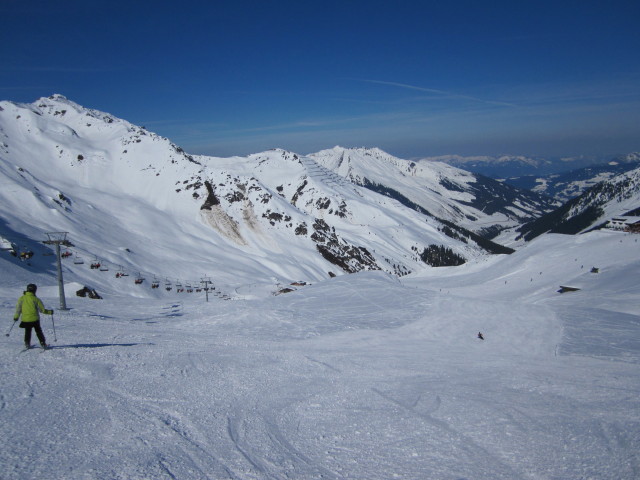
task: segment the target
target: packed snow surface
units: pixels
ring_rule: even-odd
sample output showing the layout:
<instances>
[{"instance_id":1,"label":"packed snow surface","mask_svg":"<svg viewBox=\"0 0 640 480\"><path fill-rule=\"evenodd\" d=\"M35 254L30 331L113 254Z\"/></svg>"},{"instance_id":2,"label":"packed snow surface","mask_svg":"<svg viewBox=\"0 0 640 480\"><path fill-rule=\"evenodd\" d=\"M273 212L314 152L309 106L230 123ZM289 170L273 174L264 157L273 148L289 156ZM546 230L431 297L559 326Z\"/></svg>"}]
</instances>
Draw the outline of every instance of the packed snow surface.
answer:
<instances>
[{"instance_id":1,"label":"packed snow surface","mask_svg":"<svg viewBox=\"0 0 640 480\"><path fill-rule=\"evenodd\" d=\"M228 301L214 295L161 292L139 299L125 291L108 293L102 301L67 295L68 309L42 319L50 350L22 350L22 330L16 327L0 344L0 462L2 479L387 479L636 479L640 477L640 318L639 314L640 236L611 232L598 232L576 237L545 235L513 254L398 279L381 272L363 272L322 281L279 296L265 295L256 283ZM58 298L54 272L32 270L0 251L0 317L8 333L15 303L28 281L37 281L45 306L58 310ZM559 285L571 285L581 290L559 294ZM80 286L67 283L67 294Z\"/></svg>"}]
</instances>

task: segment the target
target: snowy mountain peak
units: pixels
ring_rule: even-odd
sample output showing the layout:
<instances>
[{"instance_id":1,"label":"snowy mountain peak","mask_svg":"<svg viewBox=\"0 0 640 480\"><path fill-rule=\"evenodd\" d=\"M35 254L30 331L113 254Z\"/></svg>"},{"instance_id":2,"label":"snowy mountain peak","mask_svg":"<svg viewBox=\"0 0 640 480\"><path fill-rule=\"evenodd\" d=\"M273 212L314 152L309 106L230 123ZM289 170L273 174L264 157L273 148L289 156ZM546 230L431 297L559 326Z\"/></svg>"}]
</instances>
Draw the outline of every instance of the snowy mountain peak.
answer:
<instances>
[{"instance_id":1,"label":"snowy mountain peak","mask_svg":"<svg viewBox=\"0 0 640 480\"><path fill-rule=\"evenodd\" d=\"M446 264L448 257L456 262L486 254L485 248L458 233L452 234L444 224L390 198L355 185L314 160L281 149L228 159L190 156L167 139L98 110L87 109L58 94L27 105L3 103L0 115L0 180L11 187L0 192L2 201L0 235L11 242L35 244L46 231L66 231L74 245L73 254L120 270L138 272L149 278L192 277L198 273L215 272L219 281L231 286L268 278L315 280L338 274L371 269L402 275L428 266ZM78 281L90 283L86 266L70 267ZM379 160L390 157L379 150L357 151L358 155Z\"/></svg>"},{"instance_id":2,"label":"snowy mountain peak","mask_svg":"<svg viewBox=\"0 0 640 480\"><path fill-rule=\"evenodd\" d=\"M376 150L335 148L307 157L279 149L236 158L192 157L166 139L104 113L85 109L56 97L25 105L0 103L0 309L6 336L0 344L1 416L0 457L4 480L35 478L314 479L464 478L485 479L556 478L637 479L640 438L640 319L637 314L640 267L638 235L609 230L578 236L544 235L510 255L485 258L496 247L452 220L460 218L475 228L534 210L534 199L445 164L418 165ZM23 348L30 340L14 321L16 302L29 282L38 284L38 295L51 312L40 319L50 349ZM637 205L640 171L604 184L584 198L584 206ZM58 309L57 261L44 233L68 232L62 263L69 309ZM474 258L480 261L458 268L430 268L437 265L457 265Z\"/></svg>"},{"instance_id":3,"label":"snowy mountain peak","mask_svg":"<svg viewBox=\"0 0 640 480\"><path fill-rule=\"evenodd\" d=\"M521 191L498 182L443 163L435 162L415 162L397 158L379 149L347 149L337 147L310 155L315 161L351 182L382 194L395 198L405 205L443 221L450 222L482 235L492 235L553 209L556 204L551 200L527 191Z\"/></svg>"},{"instance_id":4,"label":"snowy mountain peak","mask_svg":"<svg viewBox=\"0 0 640 480\"><path fill-rule=\"evenodd\" d=\"M4 207L0 212L5 225L0 232L2 238L40 238L45 231L67 231L75 246L74 253L84 258L99 258L102 263L157 278L197 276L196 272L214 272L225 285L236 285L267 278L314 280L362 270L382 270L399 276L438 265L455 265L489 253L512 251L477 235L513 225L547 207L496 183L490 185L471 173L443 164L420 164L395 157L379 149L335 147L306 157L280 149L234 158L191 156L165 138L106 113L83 107L58 94L27 105L3 103L0 113L0 180L13 187L0 193ZM78 278L88 277L80 266L73 269ZM174 252L186 252L178 258Z\"/></svg>"}]
</instances>

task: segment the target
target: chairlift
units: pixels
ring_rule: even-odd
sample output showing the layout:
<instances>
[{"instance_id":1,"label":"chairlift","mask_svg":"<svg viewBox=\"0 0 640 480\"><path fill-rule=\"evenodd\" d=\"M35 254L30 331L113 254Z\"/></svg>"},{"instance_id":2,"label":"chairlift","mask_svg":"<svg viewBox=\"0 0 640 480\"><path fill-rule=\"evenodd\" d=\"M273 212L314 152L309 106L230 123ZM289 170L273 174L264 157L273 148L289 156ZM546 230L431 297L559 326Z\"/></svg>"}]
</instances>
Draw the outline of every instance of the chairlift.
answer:
<instances>
[{"instance_id":1,"label":"chairlift","mask_svg":"<svg viewBox=\"0 0 640 480\"><path fill-rule=\"evenodd\" d=\"M61 254L61 258L67 258L71 256L72 256L72 252L71 252L67 250L68 251L66 251Z\"/></svg>"},{"instance_id":2,"label":"chairlift","mask_svg":"<svg viewBox=\"0 0 640 480\"><path fill-rule=\"evenodd\" d=\"M75 259L74 257L73 263L76 264L81 265L79 264L84 264L84 260L76 254Z\"/></svg>"},{"instance_id":3,"label":"chairlift","mask_svg":"<svg viewBox=\"0 0 640 480\"><path fill-rule=\"evenodd\" d=\"M159 288L159 282L155 276L154 274L154 278L152 282L151 287L153 289Z\"/></svg>"},{"instance_id":4,"label":"chairlift","mask_svg":"<svg viewBox=\"0 0 640 480\"><path fill-rule=\"evenodd\" d=\"M172 289L172 285L170 281L168 280L166 280L165 283L165 290L167 291L171 291Z\"/></svg>"},{"instance_id":5,"label":"chairlift","mask_svg":"<svg viewBox=\"0 0 640 480\"><path fill-rule=\"evenodd\" d=\"M109 271L109 270L108 266L104 265L101 265L99 268L100 271Z\"/></svg>"},{"instance_id":6,"label":"chairlift","mask_svg":"<svg viewBox=\"0 0 640 480\"><path fill-rule=\"evenodd\" d=\"M144 282L144 278L138 273L134 281L135 284L139 285L143 283Z\"/></svg>"}]
</instances>

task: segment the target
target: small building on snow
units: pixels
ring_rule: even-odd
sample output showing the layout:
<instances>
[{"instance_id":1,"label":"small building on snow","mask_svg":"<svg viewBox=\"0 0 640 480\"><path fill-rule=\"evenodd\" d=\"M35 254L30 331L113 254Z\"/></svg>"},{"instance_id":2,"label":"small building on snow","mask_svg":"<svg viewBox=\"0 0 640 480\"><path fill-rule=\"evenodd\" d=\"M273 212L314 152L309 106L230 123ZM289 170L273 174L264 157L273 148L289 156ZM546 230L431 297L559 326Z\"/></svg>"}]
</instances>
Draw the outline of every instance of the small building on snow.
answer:
<instances>
[{"instance_id":1,"label":"small building on snow","mask_svg":"<svg viewBox=\"0 0 640 480\"><path fill-rule=\"evenodd\" d=\"M611 219L607 224L607 228L614 230L624 231L634 233L640 233L640 217L634 216L630 216L624 217L620 216Z\"/></svg>"}]
</instances>

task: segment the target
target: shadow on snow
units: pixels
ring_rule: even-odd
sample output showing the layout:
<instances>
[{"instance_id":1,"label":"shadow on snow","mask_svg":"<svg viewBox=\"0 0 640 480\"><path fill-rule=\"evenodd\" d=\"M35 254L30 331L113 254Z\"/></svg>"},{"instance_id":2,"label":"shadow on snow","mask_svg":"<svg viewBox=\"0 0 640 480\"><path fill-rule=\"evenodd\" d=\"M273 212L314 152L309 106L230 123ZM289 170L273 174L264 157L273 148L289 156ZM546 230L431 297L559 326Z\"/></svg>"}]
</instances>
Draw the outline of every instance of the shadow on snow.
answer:
<instances>
[{"instance_id":1,"label":"shadow on snow","mask_svg":"<svg viewBox=\"0 0 640 480\"><path fill-rule=\"evenodd\" d=\"M91 348L114 347L129 347L143 345L155 345L152 343L96 343L94 344L80 344L58 345L50 345L49 348L52 349L75 348Z\"/></svg>"}]
</instances>

